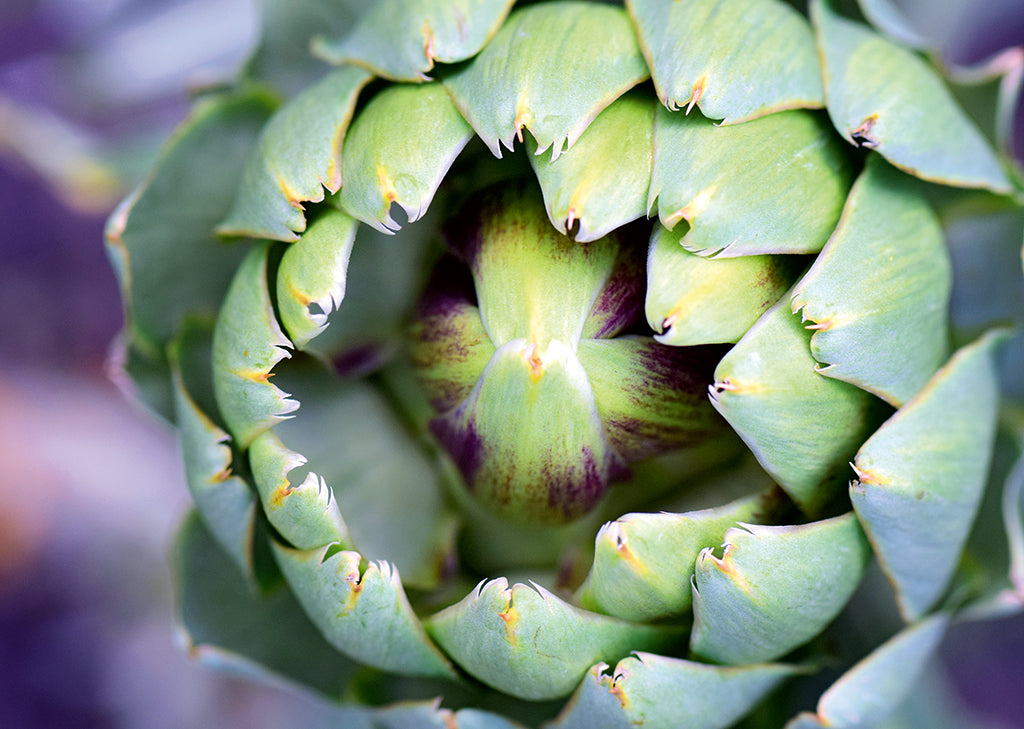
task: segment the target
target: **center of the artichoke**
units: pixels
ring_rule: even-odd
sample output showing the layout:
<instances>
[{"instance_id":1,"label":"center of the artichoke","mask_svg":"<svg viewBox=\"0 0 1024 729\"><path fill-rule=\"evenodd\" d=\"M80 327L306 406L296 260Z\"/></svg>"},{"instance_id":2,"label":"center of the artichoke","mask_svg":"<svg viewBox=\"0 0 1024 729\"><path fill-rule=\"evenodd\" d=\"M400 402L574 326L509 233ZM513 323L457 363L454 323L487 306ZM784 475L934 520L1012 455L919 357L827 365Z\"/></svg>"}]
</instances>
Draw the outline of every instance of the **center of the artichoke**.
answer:
<instances>
[{"instance_id":1,"label":"center of the artichoke","mask_svg":"<svg viewBox=\"0 0 1024 729\"><path fill-rule=\"evenodd\" d=\"M502 191L478 200L447 241L452 255L441 262L420 308L413 355L436 413L430 427L456 463L471 494L509 520L550 523L569 522L592 509L613 481L629 477L629 463L694 443L716 429L716 417L705 396L718 352L704 348L674 348L657 343L647 334L635 333L643 304L646 243L621 232L584 244L560 234L550 223L536 193Z\"/></svg>"}]
</instances>

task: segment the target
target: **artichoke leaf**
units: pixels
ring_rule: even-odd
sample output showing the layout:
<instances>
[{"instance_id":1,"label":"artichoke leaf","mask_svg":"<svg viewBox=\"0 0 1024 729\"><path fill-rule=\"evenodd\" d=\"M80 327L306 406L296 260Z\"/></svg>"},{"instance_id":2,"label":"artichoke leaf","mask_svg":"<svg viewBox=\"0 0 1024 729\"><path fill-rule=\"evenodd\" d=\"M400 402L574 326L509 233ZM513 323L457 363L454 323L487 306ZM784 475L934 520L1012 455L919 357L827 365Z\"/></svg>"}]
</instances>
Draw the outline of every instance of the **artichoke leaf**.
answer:
<instances>
[{"instance_id":1,"label":"artichoke leaf","mask_svg":"<svg viewBox=\"0 0 1024 729\"><path fill-rule=\"evenodd\" d=\"M291 345L279 326L270 297L267 280L267 262L270 244L263 244L251 250L238 269L225 298L213 335L214 390L219 408L238 449L246 449L256 436L278 423L299 407L299 403L270 382L271 371L278 362L290 356L288 349Z\"/></svg>"},{"instance_id":2,"label":"artichoke leaf","mask_svg":"<svg viewBox=\"0 0 1024 729\"><path fill-rule=\"evenodd\" d=\"M248 578L253 578L253 545L256 511L256 501L251 487L234 472L230 437L200 406L186 385L186 381L193 382L200 377L208 378L211 334L208 328L187 321L181 333L170 345L170 359L175 398L175 409L186 482L198 513L210 535L231 558L240 572ZM189 378L184 372L189 369Z\"/></svg>"},{"instance_id":3,"label":"artichoke leaf","mask_svg":"<svg viewBox=\"0 0 1024 729\"><path fill-rule=\"evenodd\" d=\"M821 695L815 714L801 713L786 725L786 729L857 729L876 725L892 713L909 693L938 647L949 623L949 616L940 612L904 629L879 647L848 671Z\"/></svg>"},{"instance_id":4,"label":"artichoke leaf","mask_svg":"<svg viewBox=\"0 0 1024 729\"><path fill-rule=\"evenodd\" d=\"M344 67L330 72L321 80L292 98L276 112L264 128L243 169L233 206L216 230L223 235L243 235L292 242L307 228L302 203L323 201L325 187L333 193L341 185L341 157L342 143L352 117L359 92L371 78L365 71L352 67Z\"/></svg>"},{"instance_id":5,"label":"artichoke leaf","mask_svg":"<svg viewBox=\"0 0 1024 729\"><path fill-rule=\"evenodd\" d=\"M850 484L850 499L878 556L879 562L894 586L900 610L908 621L921 617L939 599L953 573L979 505L993 449L998 408L998 383L994 362L996 346L1007 336L1003 330L993 330L972 344L960 349L933 377L926 387L891 417L861 447L853 463L858 479ZM928 570L919 569L921 564L930 565Z\"/></svg>"},{"instance_id":6,"label":"artichoke leaf","mask_svg":"<svg viewBox=\"0 0 1024 729\"><path fill-rule=\"evenodd\" d=\"M895 44L861 25L837 15L827 0L812 0L811 17L816 28L823 61L827 109L836 130L853 145L874 149L896 166L924 180L955 186L986 188L998 193L1009 194L1013 188L1000 162L982 134L956 103L949 90L930 66L911 51Z\"/></svg>"},{"instance_id":7,"label":"artichoke leaf","mask_svg":"<svg viewBox=\"0 0 1024 729\"><path fill-rule=\"evenodd\" d=\"M763 497L756 494L720 507L680 514L660 513L630 513L602 526L595 540L595 554L591 571L577 593L580 604L587 609L632 621L646 621L682 613L690 608L692 601L690 583L698 555L705 548L720 544L726 530L740 522L752 522L763 507Z\"/></svg>"},{"instance_id":8,"label":"artichoke leaf","mask_svg":"<svg viewBox=\"0 0 1024 729\"><path fill-rule=\"evenodd\" d=\"M113 213L105 231L106 246L119 280L125 303L129 344L142 356L155 361L164 359L164 346L175 335L187 314L215 314L236 268L249 249L245 245L223 245L210 232L231 207L234 186L257 135L273 108L267 94L253 93L216 95L199 104L161 153L149 178ZM181 179L190 179L190 184L176 184Z\"/></svg>"},{"instance_id":9,"label":"artichoke leaf","mask_svg":"<svg viewBox=\"0 0 1024 729\"><path fill-rule=\"evenodd\" d=\"M845 467L860 446L881 420L884 404L872 394L841 381L821 375L809 350L810 333L801 326L799 318L791 313L785 297L762 316L718 364L710 400L752 451L762 466L807 513L817 513L839 494L846 482Z\"/></svg>"},{"instance_id":10,"label":"artichoke leaf","mask_svg":"<svg viewBox=\"0 0 1024 729\"><path fill-rule=\"evenodd\" d=\"M657 334L654 339L664 344L675 346L736 342L792 285L805 264L803 257L756 255L727 258L708 258L693 254L680 245L680 235L658 225L652 235L648 257L645 311L648 324Z\"/></svg>"},{"instance_id":11,"label":"artichoke leaf","mask_svg":"<svg viewBox=\"0 0 1024 729\"><path fill-rule=\"evenodd\" d=\"M796 10L780 0L692 0L685 2L670 0L627 0L626 5L636 27L644 55L648 62L659 98L670 111L697 106L704 116L730 124L740 123L783 110L799 108L821 108L824 104L821 74L813 32L807 20ZM742 52L737 49L737 39L742 39Z\"/></svg>"},{"instance_id":12,"label":"artichoke leaf","mask_svg":"<svg viewBox=\"0 0 1024 729\"><path fill-rule=\"evenodd\" d=\"M337 370L348 373L372 371L391 358L405 338L409 318L419 294L422 290L435 252L437 225L432 210L422 220L393 234L383 234L369 226L359 225L346 269L343 305L329 315L320 334L306 345L306 351L334 361Z\"/></svg>"},{"instance_id":13,"label":"artichoke leaf","mask_svg":"<svg viewBox=\"0 0 1024 729\"><path fill-rule=\"evenodd\" d=\"M249 674L262 674L267 671L309 687L334 698L340 698L351 678L360 668L324 640L286 588L261 596L246 582L194 511L186 519L176 537L171 557L176 590L175 612L191 656L214 667L232 666Z\"/></svg>"},{"instance_id":14,"label":"artichoke leaf","mask_svg":"<svg viewBox=\"0 0 1024 729\"><path fill-rule=\"evenodd\" d=\"M613 669L603 662L592 667L562 714L550 725L551 729L630 729L641 726L645 729L724 729L731 726L785 679L804 672L800 667L782 664L757 664L739 667L709 665L687 660L639 652L618 662Z\"/></svg>"},{"instance_id":15,"label":"artichoke leaf","mask_svg":"<svg viewBox=\"0 0 1024 729\"><path fill-rule=\"evenodd\" d=\"M624 468L605 437L588 377L571 347L556 339L542 349L524 339L516 339L498 349L469 397L458 407L433 419L430 427L457 463L469 489L479 500L497 512L517 521L555 523L568 521L585 513L598 502L612 479L621 474Z\"/></svg>"},{"instance_id":16,"label":"artichoke leaf","mask_svg":"<svg viewBox=\"0 0 1024 729\"><path fill-rule=\"evenodd\" d=\"M545 219L539 195L530 190L504 192L483 202L471 223L472 231L459 252L472 271L482 320L491 339L497 347L522 337L542 348L552 341L573 345L585 334L596 336L609 322L589 320L602 292L622 263L624 245L614 236L607 236L582 247L552 228Z\"/></svg>"},{"instance_id":17,"label":"artichoke leaf","mask_svg":"<svg viewBox=\"0 0 1024 729\"><path fill-rule=\"evenodd\" d=\"M853 177L842 146L820 115L801 110L784 112L739 125L719 126L697 114L681 115L659 107L655 120L653 170L647 206L652 210L656 200L660 222L671 231L682 219L691 225L681 242L684 248L700 255L726 257L774 253L811 253L820 251L838 220Z\"/></svg>"},{"instance_id":18,"label":"artichoke leaf","mask_svg":"<svg viewBox=\"0 0 1024 729\"><path fill-rule=\"evenodd\" d=\"M515 0L377 0L363 9L357 22L346 28L348 32L316 36L311 44L314 54L334 64L352 63L366 67L377 75L393 81L419 82L426 80L436 61L452 64L474 56L495 33Z\"/></svg>"},{"instance_id":19,"label":"artichoke leaf","mask_svg":"<svg viewBox=\"0 0 1024 729\"><path fill-rule=\"evenodd\" d=\"M818 368L821 374L848 382L878 395L897 408L917 393L948 356L948 312L952 281L951 263L939 222L910 179L890 166L879 155L872 155L864 172L853 187L837 229L809 271L794 288L790 305L814 332L811 341L811 354L826 366Z\"/></svg>"},{"instance_id":20,"label":"artichoke leaf","mask_svg":"<svg viewBox=\"0 0 1024 729\"><path fill-rule=\"evenodd\" d=\"M297 242L287 248L278 267L276 286L278 312L283 326L295 347L301 350L327 327L329 315L340 305L345 295L347 270L358 223L347 215L336 211L327 211L305 231Z\"/></svg>"},{"instance_id":21,"label":"artichoke leaf","mask_svg":"<svg viewBox=\"0 0 1024 729\"><path fill-rule=\"evenodd\" d=\"M443 81L457 107L495 156L501 158L501 144L511 150L516 137L521 141L524 127L534 135L539 155L550 148L553 160L574 143L600 112L623 93L649 76L626 12L619 8L588 2L531 5L513 12L492 40L475 59Z\"/></svg>"},{"instance_id":22,"label":"artichoke leaf","mask_svg":"<svg viewBox=\"0 0 1024 729\"><path fill-rule=\"evenodd\" d=\"M309 550L295 550L274 542L274 557L302 608L330 644L359 663L397 674L441 678L454 678L454 673L448 661L430 640L409 604L396 567L386 562L370 562L362 566L363 557L357 552L343 550L340 544Z\"/></svg>"},{"instance_id":23,"label":"artichoke leaf","mask_svg":"<svg viewBox=\"0 0 1024 729\"><path fill-rule=\"evenodd\" d=\"M585 339L578 344L577 355L593 390L597 410L609 442L616 452L628 462L640 460L685 446L695 445L720 432L722 424L708 400L706 390L722 350L716 347L674 348L659 343L646 336L628 335L611 339Z\"/></svg>"},{"instance_id":24,"label":"artichoke leaf","mask_svg":"<svg viewBox=\"0 0 1024 729\"><path fill-rule=\"evenodd\" d=\"M281 536L298 549L311 549L339 541L350 548L351 541L332 491L321 476L311 472L297 485L288 480L288 472L306 464L306 457L285 447L272 429L256 436L249 448L249 461L266 517Z\"/></svg>"},{"instance_id":25,"label":"artichoke leaf","mask_svg":"<svg viewBox=\"0 0 1024 729\"><path fill-rule=\"evenodd\" d=\"M267 515L291 545L303 551L336 542L370 560L393 562L403 575L407 586L434 588L451 546L451 524L443 505L439 476L382 395L366 382L356 379L339 380L317 360L307 359L282 369L278 377L302 404L302 415L281 424L252 443L250 459ZM303 469L289 482L288 473L302 465Z\"/></svg>"},{"instance_id":26,"label":"artichoke leaf","mask_svg":"<svg viewBox=\"0 0 1024 729\"><path fill-rule=\"evenodd\" d=\"M469 396L496 350L489 337L480 315L479 309L472 301L472 284L468 280L455 287L449 285L459 274L455 262L449 259L439 264L433 279L420 303L412 330L411 356L418 380L436 412L444 412L456 407Z\"/></svg>"},{"instance_id":27,"label":"artichoke leaf","mask_svg":"<svg viewBox=\"0 0 1024 729\"><path fill-rule=\"evenodd\" d=\"M401 227L392 217L390 211L392 204L398 204L405 212L410 223L423 217L444 176L472 136L472 130L456 109L441 85L433 84L394 86L378 94L355 119L348 133L342 155L342 188L333 201L352 216L386 234Z\"/></svg>"},{"instance_id":28,"label":"artichoke leaf","mask_svg":"<svg viewBox=\"0 0 1024 729\"><path fill-rule=\"evenodd\" d=\"M538 585L516 584L510 587L505 577L487 582L481 582L474 591L460 602L431 617L427 623L428 630L452 659L482 682L507 694L529 700L554 699L567 695L577 686L590 667L597 662L618 660L633 650L658 650L678 640L678 629L631 623L583 611L568 604Z\"/></svg>"},{"instance_id":29,"label":"artichoke leaf","mask_svg":"<svg viewBox=\"0 0 1024 729\"><path fill-rule=\"evenodd\" d=\"M653 102L628 93L614 102L598 115L574 145L571 154L563 154L556 161L534 154L529 157L541 186L550 222L561 234L573 236L579 242L595 241L617 228L644 215L650 182L653 150ZM528 147L536 153L537 142L527 139Z\"/></svg>"},{"instance_id":30,"label":"artichoke leaf","mask_svg":"<svg viewBox=\"0 0 1024 729\"><path fill-rule=\"evenodd\" d=\"M723 663L744 664L775 660L816 636L837 616L857 587L872 551L854 514L847 515L799 526L767 526L744 524L726 531L723 557L716 557L710 548L702 551L696 562L693 592L694 625L690 645L695 654Z\"/></svg>"}]
</instances>

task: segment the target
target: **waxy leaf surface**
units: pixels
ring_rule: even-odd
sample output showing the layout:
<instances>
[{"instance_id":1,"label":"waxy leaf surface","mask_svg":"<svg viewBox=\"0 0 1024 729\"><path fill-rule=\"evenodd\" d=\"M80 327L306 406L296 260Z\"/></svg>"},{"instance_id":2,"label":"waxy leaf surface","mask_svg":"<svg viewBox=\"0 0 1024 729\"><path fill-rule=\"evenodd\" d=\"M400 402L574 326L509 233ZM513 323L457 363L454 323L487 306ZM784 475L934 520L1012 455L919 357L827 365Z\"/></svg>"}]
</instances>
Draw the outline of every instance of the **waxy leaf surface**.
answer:
<instances>
[{"instance_id":1,"label":"waxy leaf surface","mask_svg":"<svg viewBox=\"0 0 1024 729\"><path fill-rule=\"evenodd\" d=\"M792 256L745 256L729 258L706 258L687 251L681 244L679 234L658 225L653 233L648 256L645 311L648 323L657 334L654 339L665 344L676 346L736 342L768 308L775 304L790 287L806 262L804 258Z\"/></svg>"},{"instance_id":2,"label":"waxy leaf surface","mask_svg":"<svg viewBox=\"0 0 1024 729\"><path fill-rule=\"evenodd\" d=\"M192 512L185 521L176 538L172 553L172 565L176 589L176 618L182 628L189 656L216 668L230 667L237 671L266 678L265 671L311 687L330 697L339 698L352 677L361 668L328 644L304 614L291 592L282 588L264 596L252 589L206 529L196 514Z\"/></svg>"},{"instance_id":3,"label":"waxy leaf surface","mask_svg":"<svg viewBox=\"0 0 1024 729\"><path fill-rule=\"evenodd\" d=\"M371 78L365 71L352 67L345 67L333 71L289 101L277 111L260 134L259 143L251 152L243 170L233 208L217 229L224 235L242 235L294 242L306 226L302 203L323 201L325 187L333 192L341 185L341 148L360 90Z\"/></svg>"},{"instance_id":4,"label":"waxy leaf surface","mask_svg":"<svg viewBox=\"0 0 1024 729\"><path fill-rule=\"evenodd\" d=\"M690 223L690 230L682 239L682 246L701 255L728 257L772 253L806 253L820 251L838 221L851 180L849 165L835 135L821 115L805 111L788 111L734 126L718 126L698 114L685 115L658 108L655 121L653 170L648 202L650 208L656 200L661 223L671 230L683 219Z\"/></svg>"},{"instance_id":5,"label":"waxy leaf surface","mask_svg":"<svg viewBox=\"0 0 1024 729\"><path fill-rule=\"evenodd\" d=\"M628 514L603 526L597 534L593 566L579 593L580 603L588 609L629 620L644 621L681 613L690 608L692 601L691 580L698 555L705 548L719 545L726 531L740 521L749 522L756 518L762 499L754 496L721 507L682 514L657 513L651 514Z\"/></svg>"},{"instance_id":6,"label":"waxy leaf surface","mask_svg":"<svg viewBox=\"0 0 1024 729\"><path fill-rule=\"evenodd\" d=\"M309 529L322 523L319 533L344 518L348 530L312 546L320 547L334 540L372 560L385 560L396 565L408 585L433 587L446 556L448 536L438 476L421 450L380 393L364 381L353 379L339 380L317 361L306 361L303 367L285 368L278 377L302 404L300 415L274 428L284 447L270 450L273 468L265 472L256 468L257 442L253 444L253 470L262 495L269 492L271 502L277 509L291 508ZM283 475L301 461L309 472L300 488L289 485ZM291 538L292 545L302 549L313 548L300 543Z\"/></svg>"},{"instance_id":7,"label":"waxy leaf surface","mask_svg":"<svg viewBox=\"0 0 1024 729\"><path fill-rule=\"evenodd\" d=\"M809 351L810 332L804 330L798 317L789 312L789 303L784 299L763 315L718 365L711 394L712 402L750 448L761 464L805 511L813 513L837 496L845 481L846 465L880 419L882 403L869 393L844 382L826 377L816 371L818 365Z\"/></svg>"},{"instance_id":8,"label":"waxy leaf surface","mask_svg":"<svg viewBox=\"0 0 1024 729\"><path fill-rule=\"evenodd\" d=\"M522 141L522 128L529 130L537 141L537 154L551 148L553 160L576 141L598 113L627 90L649 76L627 15L622 9L587 1L528 6L513 13L478 57L443 81L458 108L495 155L501 157L500 144L511 150L516 136Z\"/></svg>"},{"instance_id":9,"label":"waxy leaf surface","mask_svg":"<svg viewBox=\"0 0 1024 729\"><path fill-rule=\"evenodd\" d=\"M706 388L711 381L715 365L721 353L719 348L711 347L683 349L668 347L643 336L628 335L619 338L582 340L578 346L577 355L593 391L598 413L612 448L627 461L639 460L682 447L699 443L720 430L721 422L708 401Z\"/></svg>"},{"instance_id":10,"label":"waxy leaf surface","mask_svg":"<svg viewBox=\"0 0 1024 729\"><path fill-rule=\"evenodd\" d=\"M602 663L593 667L560 717L551 725L552 729L675 729L725 729L749 711L764 696L787 678L802 671L797 667L779 664L758 664L740 667L710 665L686 660L639 652L618 662L613 669Z\"/></svg>"},{"instance_id":11,"label":"waxy leaf surface","mask_svg":"<svg viewBox=\"0 0 1024 729\"><path fill-rule=\"evenodd\" d=\"M597 662L618 660L633 650L658 649L678 639L676 630L631 623L587 612L571 606L537 585L514 584L511 588L504 577L479 585L469 596L429 619L429 631L455 661L483 682L507 694L529 700L553 699L565 696L575 688L591 666Z\"/></svg>"},{"instance_id":12,"label":"waxy leaf surface","mask_svg":"<svg viewBox=\"0 0 1024 729\"><path fill-rule=\"evenodd\" d=\"M361 554L350 551L341 551L334 545L312 550L298 551L274 543L274 554L288 584L306 613L331 645L362 664L405 675L436 677L454 677L448 662L427 636L407 600L398 573L393 566L385 562L372 562L361 569Z\"/></svg>"},{"instance_id":13,"label":"waxy leaf surface","mask_svg":"<svg viewBox=\"0 0 1024 729\"><path fill-rule=\"evenodd\" d=\"M853 513L844 516L799 526L763 526L747 524L726 531L724 553L720 559L709 548L702 552L696 563L693 605L695 618L690 647L695 653L721 663L744 664L775 660L819 634L843 608L858 585L871 550Z\"/></svg>"},{"instance_id":14,"label":"waxy leaf surface","mask_svg":"<svg viewBox=\"0 0 1024 729\"><path fill-rule=\"evenodd\" d=\"M351 215L385 233L399 229L400 225L390 214L392 204L397 204L404 210L410 223L419 220L426 211L442 179L472 135L472 130L456 109L440 84L393 86L378 94L355 119L347 136L342 157L342 186L335 203Z\"/></svg>"},{"instance_id":15,"label":"waxy leaf surface","mask_svg":"<svg viewBox=\"0 0 1024 729\"><path fill-rule=\"evenodd\" d=\"M278 267L276 283L277 305L281 321L295 347L301 349L326 328L329 315L338 308L345 296L348 265L358 223L347 215L336 211L326 211L302 235L297 242L287 248Z\"/></svg>"},{"instance_id":16,"label":"waxy leaf surface","mask_svg":"<svg viewBox=\"0 0 1024 729\"><path fill-rule=\"evenodd\" d=\"M622 466L605 437L588 377L571 348L556 339L542 349L524 339L514 339L497 350L470 396L455 409L432 420L431 429L451 453L471 491L487 505L508 517L521 521L563 522L579 516L593 507Z\"/></svg>"},{"instance_id":17,"label":"waxy leaf surface","mask_svg":"<svg viewBox=\"0 0 1024 729\"><path fill-rule=\"evenodd\" d=\"M176 424L178 428L186 481L199 515L210 535L231 558L242 574L251 577L253 573L253 545L256 502L249 484L235 474L229 436L200 406L187 388L185 370L190 375L189 382L199 377L210 379L210 331L205 327L187 325L171 346L171 362L175 399Z\"/></svg>"},{"instance_id":18,"label":"waxy leaf surface","mask_svg":"<svg viewBox=\"0 0 1024 729\"><path fill-rule=\"evenodd\" d=\"M811 353L825 365L818 371L875 393L897 408L917 393L945 359L948 352L948 312L952 278L951 264L938 220L911 180L874 154L850 194L839 226L807 274L795 285L791 308L812 325Z\"/></svg>"},{"instance_id":19,"label":"waxy leaf surface","mask_svg":"<svg viewBox=\"0 0 1024 729\"><path fill-rule=\"evenodd\" d=\"M812 30L804 17L792 7L778 0L629 0L626 5L637 28L644 55L650 66L658 96L669 110L697 105L705 116L729 124L743 122L781 110L799 108L820 108L824 102L820 68Z\"/></svg>"},{"instance_id":20,"label":"waxy leaf surface","mask_svg":"<svg viewBox=\"0 0 1024 729\"><path fill-rule=\"evenodd\" d=\"M827 108L837 130L852 144L875 149L896 166L923 179L944 184L966 187L981 187L1002 193L1010 193L1011 185L993 150L974 124L956 103L936 72L921 58L861 25L837 15L826 0L812 0L811 12L822 54Z\"/></svg>"},{"instance_id":21,"label":"waxy leaf surface","mask_svg":"<svg viewBox=\"0 0 1024 729\"><path fill-rule=\"evenodd\" d=\"M550 221L560 233L572 235L579 242L593 241L646 213L652 161L654 103L640 96L626 95L617 100L597 116L573 147L571 153L552 160L544 156L531 155L530 159L540 183ZM536 143L527 139L530 148L536 151Z\"/></svg>"},{"instance_id":22,"label":"waxy leaf surface","mask_svg":"<svg viewBox=\"0 0 1024 729\"><path fill-rule=\"evenodd\" d=\"M363 6L359 20L343 32L314 39L313 52L333 63L354 63L368 68L378 75L391 80L415 82L426 80L436 61L451 63L462 61L476 54L496 31L515 0L376 0Z\"/></svg>"},{"instance_id":23,"label":"waxy leaf surface","mask_svg":"<svg viewBox=\"0 0 1024 729\"><path fill-rule=\"evenodd\" d=\"M992 453L998 407L998 384L994 361L995 349L1005 335L993 331L960 351L932 378L925 388L884 424L860 449L853 464L859 478L850 485L850 497L883 567L896 589L898 602L905 617L913 620L925 613L940 598L956 566L979 504Z\"/></svg>"},{"instance_id":24,"label":"waxy leaf surface","mask_svg":"<svg viewBox=\"0 0 1024 729\"><path fill-rule=\"evenodd\" d=\"M291 345L278 324L268 289L267 276L267 260L269 245L265 244L252 250L240 266L224 301L214 332L213 342L214 388L221 413L239 448L246 449L255 437L282 420L298 407L298 403L270 382L271 371L278 362L290 356L287 350Z\"/></svg>"}]
</instances>

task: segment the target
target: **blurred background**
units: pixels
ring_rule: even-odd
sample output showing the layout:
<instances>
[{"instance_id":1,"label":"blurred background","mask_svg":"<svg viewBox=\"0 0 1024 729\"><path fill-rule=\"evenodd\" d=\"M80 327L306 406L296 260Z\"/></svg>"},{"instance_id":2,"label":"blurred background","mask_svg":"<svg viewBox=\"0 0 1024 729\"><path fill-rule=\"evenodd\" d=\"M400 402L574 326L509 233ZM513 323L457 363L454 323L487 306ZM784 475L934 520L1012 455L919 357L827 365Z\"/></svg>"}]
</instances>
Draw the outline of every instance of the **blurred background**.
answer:
<instances>
[{"instance_id":1,"label":"blurred background","mask_svg":"<svg viewBox=\"0 0 1024 729\"><path fill-rule=\"evenodd\" d=\"M233 76L254 41L257 21L254 0L2 0L0 8L0 424L0 727L288 727L341 726L335 714L307 695L289 687L256 685L192 662L176 642L166 550L188 502L173 434L118 392L107 357L122 321L119 294L102 245L105 216L144 174L165 137L187 111L190 90ZM1024 728L1024 617L956 628L945 642L935 675L952 683L945 699L980 729ZM956 63L975 62L1002 48L1024 44L1023 0L904 0L905 9L922 33L937 40Z\"/></svg>"}]
</instances>

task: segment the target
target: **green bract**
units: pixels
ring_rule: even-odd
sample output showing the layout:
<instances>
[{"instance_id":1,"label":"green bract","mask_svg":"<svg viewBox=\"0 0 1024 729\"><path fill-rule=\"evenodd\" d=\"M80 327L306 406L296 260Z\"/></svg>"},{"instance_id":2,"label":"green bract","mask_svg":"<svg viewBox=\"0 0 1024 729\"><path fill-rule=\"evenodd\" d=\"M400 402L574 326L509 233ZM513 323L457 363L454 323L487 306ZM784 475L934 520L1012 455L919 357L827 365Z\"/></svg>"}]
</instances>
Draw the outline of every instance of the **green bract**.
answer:
<instances>
[{"instance_id":1,"label":"green bract","mask_svg":"<svg viewBox=\"0 0 1024 729\"><path fill-rule=\"evenodd\" d=\"M1024 325L1022 172L1007 155L1009 140L974 123L992 108L1002 131L1021 69L974 69L972 89L948 81L918 49L928 45L885 0L861 1L861 18L827 0L812 0L808 14L784 0L631 0L615 3L494 0L306 1L292 19L287 2L265 0L266 34L237 85L203 95L140 189L111 218L107 240L126 300L125 365L145 402L178 428L194 508L175 548L180 618L197 656L234 656L350 704L355 727L510 729L523 726L680 728L874 726L900 707L951 623L1021 610L1024 600L1024 346L1013 325ZM329 28L302 24L321 9L338 21Z\"/></svg>"}]
</instances>

